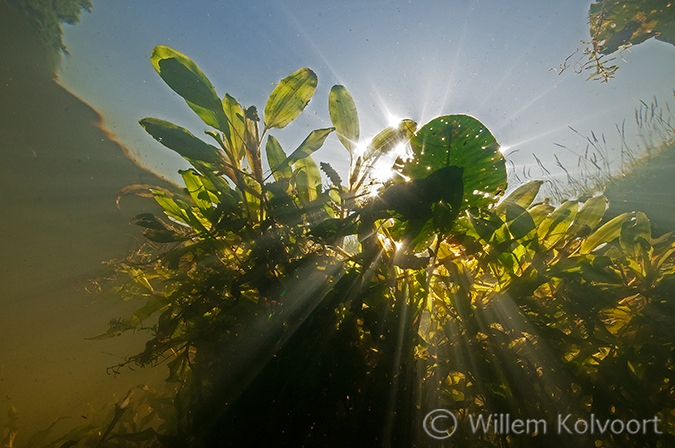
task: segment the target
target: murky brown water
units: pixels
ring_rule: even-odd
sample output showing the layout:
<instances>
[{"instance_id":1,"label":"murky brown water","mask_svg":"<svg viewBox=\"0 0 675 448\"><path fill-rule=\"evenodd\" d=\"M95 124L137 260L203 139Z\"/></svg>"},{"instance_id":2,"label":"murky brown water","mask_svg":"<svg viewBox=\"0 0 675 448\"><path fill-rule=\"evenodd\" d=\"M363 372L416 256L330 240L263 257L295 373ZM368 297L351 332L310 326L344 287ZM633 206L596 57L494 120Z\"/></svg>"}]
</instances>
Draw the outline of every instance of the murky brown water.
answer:
<instances>
[{"instance_id":1,"label":"murky brown water","mask_svg":"<svg viewBox=\"0 0 675 448\"><path fill-rule=\"evenodd\" d=\"M115 199L120 188L133 183L160 183L158 179L140 169L125 156L123 148L102 130L102 116L51 79L49 54L32 35L21 18L1 0L0 7L0 295L0 427L4 426L9 406L14 405L19 412L20 438L37 429L44 428L61 416L71 416L58 425L63 428L77 424L89 406L99 407L125 394L130 386L147 381L164 373L148 369L114 378L106 374L105 368L142 348L143 334L104 341L89 341L84 339L104 332L111 317L125 315L130 309L129 304L87 292L90 279L103 272L102 261L125 256L141 233L128 221L146 207L152 206L151 201L125 197L122 210L116 208Z\"/></svg>"}]
</instances>

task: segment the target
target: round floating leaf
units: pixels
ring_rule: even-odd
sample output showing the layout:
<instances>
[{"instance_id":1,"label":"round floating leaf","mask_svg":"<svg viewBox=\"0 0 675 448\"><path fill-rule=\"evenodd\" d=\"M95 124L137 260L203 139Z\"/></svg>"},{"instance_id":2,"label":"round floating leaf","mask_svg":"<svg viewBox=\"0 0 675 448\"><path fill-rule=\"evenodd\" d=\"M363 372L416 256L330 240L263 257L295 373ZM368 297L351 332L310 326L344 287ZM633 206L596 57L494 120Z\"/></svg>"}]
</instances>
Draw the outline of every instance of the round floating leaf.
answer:
<instances>
[{"instance_id":1,"label":"round floating leaf","mask_svg":"<svg viewBox=\"0 0 675 448\"><path fill-rule=\"evenodd\" d=\"M439 117L424 125L410 141L415 156L402 167L402 174L414 179L424 178L438 169L448 166L456 166L464 168L463 177L465 206L483 206L493 203L506 188L507 178L504 158L499 150L499 146L495 138L481 122L469 115L450 115Z\"/></svg>"},{"instance_id":2,"label":"round floating leaf","mask_svg":"<svg viewBox=\"0 0 675 448\"><path fill-rule=\"evenodd\" d=\"M317 76L310 68L302 68L280 81L271 94L266 104L264 112L264 124L267 129L274 128L283 128L293 121L304 109L312 97L316 89L318 81Z\"/></svg>"},{"instance_id":3,"label":"round floating leaf","mask_svg":"<svg viewBox=\"0 0 675 448\"><path fill-rule=\"evenodd\" d=\"M334 85L329 94L329 112L332 123L336 130L337 137L346 149L351 153L359 139L360 133L359 119L357 109L354 101L348 90L343 85Z\"/></svg>"}]
</instances>

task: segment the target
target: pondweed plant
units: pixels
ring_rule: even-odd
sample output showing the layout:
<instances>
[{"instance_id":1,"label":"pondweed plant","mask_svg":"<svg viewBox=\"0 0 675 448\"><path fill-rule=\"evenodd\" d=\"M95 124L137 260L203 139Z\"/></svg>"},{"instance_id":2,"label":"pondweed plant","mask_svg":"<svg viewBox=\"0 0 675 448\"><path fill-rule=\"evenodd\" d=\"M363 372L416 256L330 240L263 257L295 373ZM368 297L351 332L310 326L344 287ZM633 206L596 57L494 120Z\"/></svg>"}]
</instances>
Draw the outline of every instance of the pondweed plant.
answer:
<instances>
[{"instance_id":1,"label":"pondweed plant","mask_svg":"<svg viewBox=\"0 0 675 448\"><path fill-rule=\"evenodd\" d=\"M458 446L669 446L673 445L674 323L675 235L652 239L647 218L643 213L625 213L600 226L608 202L602 195L553 207L534 201L543 182L530 181L499 201L506 188L506 167L495 138L477 119L464 115L441 116L420 127L410 119L384 130L363 145L355 103L345 86L333 86L329 96L329 114L334 127L312 131L299 147L287 154L272 133L294 121L312 97L318 80L307 67L290 74L273 89L261 117L254 106L244 108L231 96L220 97L194 62L169 47L159 46L150 59L159 74L209 126L210 144L177 125L152 117L140 123L156 140L185 157L193 168L181 171L186 187L177 193L141 185L131 186L120 194L151 195L164 210L164 216L145 214L135 217L148 242L116 268L128 280L116 293L143 303L133 315L112 321L103 338L151 326L145 349L112 369L121 373L124 366L165 364L173 393L162 400L149 388L135 390L101 424L78 428L50 446L327 446L428 446L435 442L423 429L425 414L439 407L452 411L459 420L451 441ZM658 418L658 431L570 434L555 429L558 414L624 421ZM534 434L472 429L471 418L508 413L514 418L547 420L549 429ZM312 156L334 132L352 160L346 181L326 163L317 164ZM392 167L392 179L383 182L373 171L380 161L402 148L408 148ZM262 165L263 151L270 169Z\"/></svg>"}]
</instances>

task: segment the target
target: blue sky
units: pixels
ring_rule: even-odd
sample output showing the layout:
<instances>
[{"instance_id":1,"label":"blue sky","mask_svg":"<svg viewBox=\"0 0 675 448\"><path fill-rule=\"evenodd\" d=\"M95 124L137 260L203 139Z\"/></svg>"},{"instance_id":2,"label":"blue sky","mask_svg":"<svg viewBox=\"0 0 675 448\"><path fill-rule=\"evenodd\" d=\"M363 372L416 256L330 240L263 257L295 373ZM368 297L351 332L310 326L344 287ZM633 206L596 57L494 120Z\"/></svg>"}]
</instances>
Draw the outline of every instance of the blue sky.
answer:
<instances>
[{"instance_id":1,"label":"blue sky","mask_svg":"<svg viewBox=\"0 0 675 448\"><path fill-rule=\"evenodd\" d=\"M286 129L273 132L287 152L294 150L311 129L330 126L327 110L327 95L333 83L345 84L358 104L363 137L372 136L388 124L391 117L411 118L421 125L439 114L466 113L478 118L491 130L518 171L535 165L533 153L555 172L555 154L568 168L576 167L576 156L556 143L581 152L587 144L569 126L584 135L605 133L618 158L619 139L614 126L626 120L629 142L638 133L632 125L634 110L641 100L671 100L675 79L675 47L652 40L627 52L615 79L603 85L569 71L559 75L549 69L557 67L589 37L587 24L588 0L571 0L563 2L483 0L442 1L400 0L339 2L298 0L294 1L263 0L254 2L157 0L104 2L95 0L92 14L83 14L81 23L66 29L64 39L70 53L62 63L60 82L103 114L109 130L131 149L141 163L169 177L185 163L155 141L136 124L141 117L156 116L187 127L198 136L207 128L155 72L148 61L154 45L166 44L191 57L211 79L221 97L227 92L246 106L256 104L261 111L276 81L305 65L319 74L319 88L303 115ZM314 158L332 163L341 173L347 172L347 156L335 137L331 137Z\"/></svg>"}]
</instances>

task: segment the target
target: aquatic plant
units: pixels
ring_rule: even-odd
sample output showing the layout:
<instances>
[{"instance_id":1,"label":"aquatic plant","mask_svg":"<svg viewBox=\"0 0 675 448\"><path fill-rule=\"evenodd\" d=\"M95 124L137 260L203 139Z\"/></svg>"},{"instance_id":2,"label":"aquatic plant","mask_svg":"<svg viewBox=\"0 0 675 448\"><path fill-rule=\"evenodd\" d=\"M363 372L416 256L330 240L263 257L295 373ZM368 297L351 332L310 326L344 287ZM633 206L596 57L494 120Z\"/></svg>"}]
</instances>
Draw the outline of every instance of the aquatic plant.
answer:
<instances>
[{"instance_id":1,"label":"aquatic plant","mask_svg":"<svg viewBox=\"0 0 675 448\"><path fill-rule=\"evenodd\" d=\"M430 440L422 426L426 413L440 407L454 412L458 421L452 442L458 445L495 447L536 446L671 446L675 437L673 385L675 381L672 284L675 279L675 234L653 239L644 213L625 213L601 225L608 203L603 196L563 202L558 208L535 202L542 181L529 181L499 201L506 188L506 170L495 138L477 119L464 115L441 116L420 127L410 119L385 129L364 145L354 100L344 86L333 86L328 99L332 128L315 130L289 155L272 134L297 118L315 93L318 78L306 67L284 78L273 90L260 117L255 107L244 107L227 93L221 98L194 61L169 47L156 47L150 60L161 77L209 127L210 144L179 126L157 118L145 118L139 123L159 142L183 156L193 168L181 171L186 187L178 192L137 184L120 193L153 197L164 215L143 214L135 217L148 242L115 269L128 280L115 292L142 305L130 316L113 320L101 339L136 329L151 331L144 350L111 369L118 374L126 367L165 364L173 393L161 399L150 389L140 389L109 411L108 417L56 440L52 446L82 443L104 446L426 446ZM658 419L660 433L522 434L471 431L471 417L498 414L555 421L556 414L605 419ZM334 132L352 162L346 181L327 163L316 164L313 156ZM378 173L380 160L399 153L388 180Z\"/></svg>"},{"instance_id":2,"label":"aquatic plant","mask_svg":"<svg viewBox=\"0 0 675 448\"><path fill-rule=\"evenodd\" d=\"M620 139L620 147L612 148L603 134L592 132L587 137L571 127L569 128L586 142L582 152L556 143L577 157L576 167L564 166L556 156L556 166L564 172L564 177L556 176L551 168L546 166L535 156L547 184L544 189L545 194L555 203L559 204L570 198L586 199L602 193L609 199L610 205L606 215L606 220L628 211L641 211L649 215L654 234L659 236L674 229L672 198L668 186L671 180L673 149L675 145L675 130L672 125L673 117L670 104L653 98L649 103L641 101L634 114L640 142L629 142L626 136L626 122L616 126L616 131ZM530 177L524 168L521 174L513 172L513 177L519 181Z\"/></svg>"},{"instance_id":3,"label":"aquatic plant","mask_svg":"<svg viewBox=\"0 0 675 448\"><path fill-rule=\"evenodd\" d=\"M613 78L619 66L614 63L616 58L612 55L617 53L621 54L632 46L637 45L652 38L675 45L675 6L668 0L601 0L591 3L588 17L590 36L590 42L582 41L583 47L581 55L573 64L574 71L580 73L588 70L592 72L587 78L606 82ZM578 50L567 58L556 71L560 73L568 69L568 61L578 54Z\"/></svg>"}]
</instances>

